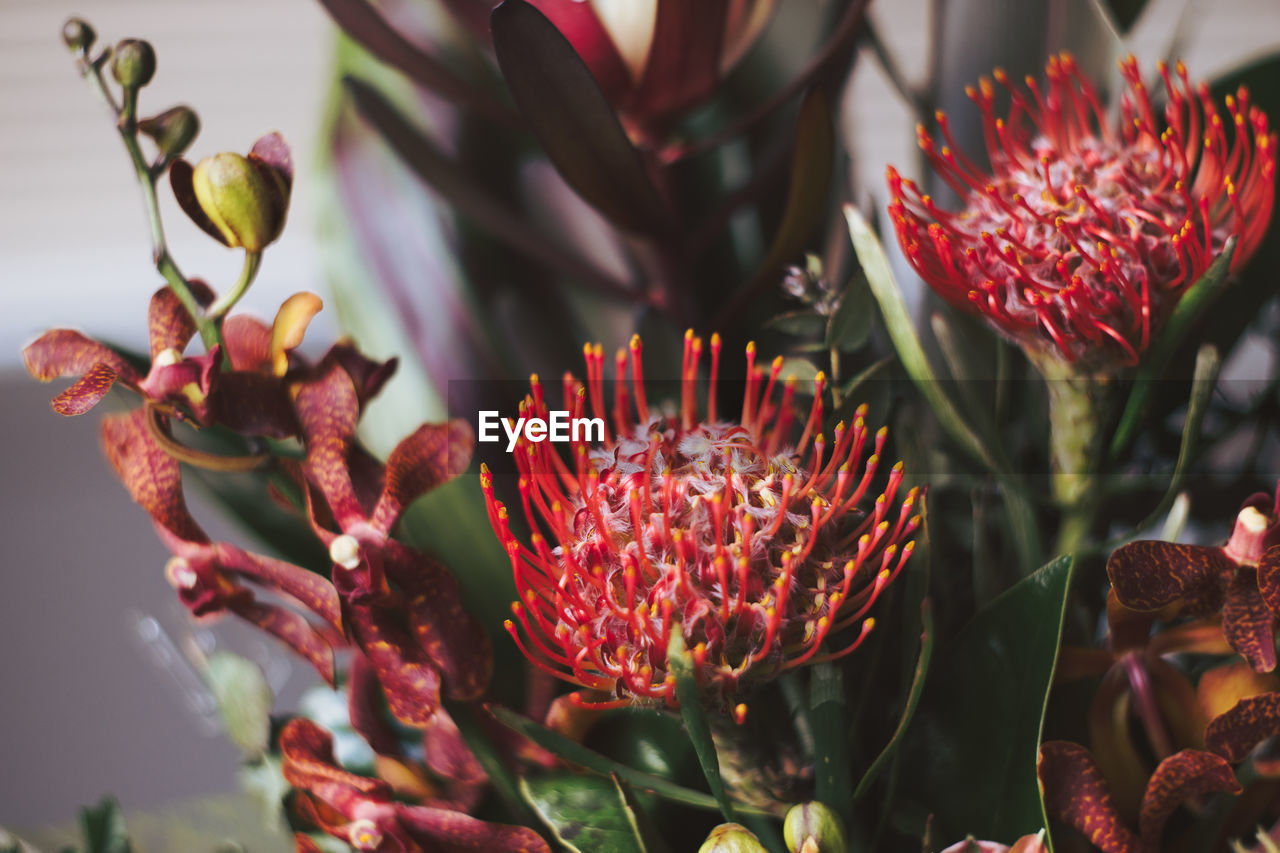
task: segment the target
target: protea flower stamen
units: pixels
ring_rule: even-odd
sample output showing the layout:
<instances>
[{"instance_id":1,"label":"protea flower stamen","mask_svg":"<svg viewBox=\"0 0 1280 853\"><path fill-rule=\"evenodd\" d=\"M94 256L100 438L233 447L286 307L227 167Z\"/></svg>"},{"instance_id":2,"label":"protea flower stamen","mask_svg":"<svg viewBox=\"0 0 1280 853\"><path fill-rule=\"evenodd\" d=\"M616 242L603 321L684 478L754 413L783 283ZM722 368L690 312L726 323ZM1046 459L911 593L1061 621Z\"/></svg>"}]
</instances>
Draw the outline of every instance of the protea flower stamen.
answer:
<instances>
[{"instance_id":1,"label":"protea flower stamen","mask_svg":"<svg viewBox=\"0 0 1280 853\"><path fill-rule=\"evenodd\" d=\"M526 545L512 532L507 507L495 498L488 468L480 475L492 526L511 558L518 598L506 628L535 667L614 698L586 704L613 708L638 701L677 706L666 654L674 631L679 631L691 656L695 678L711 703L741 719L747 710L737 699L752 685L798 666L841 657L856 649L875 625L868 613L911 556L920 490L912 488L901 503L894 501L904 475L901 462L891 468L882 492L867 511L859 509L875 482L888 431L868 428L865 405L856 411L852 425L839 424L829 444L822 432L824 375L813 381L814 399L802 424L796 416L796 378L783 378L782 360L759 367L754 344L747 346L748 373L739 423L719 421L714 405L722 341L714 335L710 342L710 395L704 420L697 404L704 343L690 331L685 336L678 404L654 406L646 396L642 344L638 336L616 356L611 414L616 434L594 447L573 436L565 459L548 443L519 439L515 448L521 506L533 530ZM585 346L586 382L563 378L564 408L574 416L606 412L603 349ZM544 387L536 374L519 413L527 418L548 416ZM834 637L862 622L856 636L832 644Z\"/></svg>"}]
</instances>

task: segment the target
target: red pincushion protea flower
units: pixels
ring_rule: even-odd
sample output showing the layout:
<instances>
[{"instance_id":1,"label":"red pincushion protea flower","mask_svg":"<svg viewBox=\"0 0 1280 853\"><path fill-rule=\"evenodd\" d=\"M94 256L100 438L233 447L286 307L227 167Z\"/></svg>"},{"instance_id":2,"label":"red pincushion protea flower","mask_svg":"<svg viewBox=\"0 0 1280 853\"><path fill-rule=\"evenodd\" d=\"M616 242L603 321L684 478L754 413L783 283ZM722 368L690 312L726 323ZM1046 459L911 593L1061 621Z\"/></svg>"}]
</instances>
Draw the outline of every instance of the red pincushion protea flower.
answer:
<instances>
[{"instance_id":1,"label":"red pincushion protea flower","mask_svg":"<svg viewBox=\"0 0 1280 853\"><path fill-rule=\"evenodd\" d=\"M1049 60L1047 92L1028 77L1029 98L997 70L994 78L1011 93L1012 110L1007 120L994 117L995 87L986 79L969 93L982 112L990 172L969 161L953 142L945 115L937 117L946 144L939 149L921 126L919 143L936 171L966 202L963 212L943 211L913 183L889 168L890 211L903 251L921 277L948 302L981 315L1032 354L1048 350L1088 370L1135 363L1179 298L1200 276L1231 235L1239 238L1231 266L1237 271L1258 247L1267 227L1274 200L1275 139L1261 110L1250 106L1246 89L1226 99L1229 121L1222 121L1205 85L1192 86L1180 62L1175 77L1161 64L1168 101L1160 117L1131 57L1120 65L1127 84L1118 128L1108 125L1094 90L1068 54Z\"/></svg>"},{"instance_id":2,"label":"red pincushion protea flower","mask_svg":"<svg viewBox=\"0 0 1280 853\"><path fill-rule=\"evenodd\" d=\"M748 371L741 417L735 422L720 418L715 403L720 340L712 336L710 390L705 420L699 418L695 393L702 341L686 334L679 408L651 409L645 395L639 337L619 353L612 414L617 436L596 448L574 440L568 465L546 444L522 440L515 449L523 508L535 532L528 547L509 530L507 509L494 498L488 469L481 474L492 525L509 552L521 601L512 606L527 642L510 620L506 627L535 665L592 690L614 694L611 706L637 701L677 705L667 659L668 643L677 631L692 654L695 676L710 705L745 715L745 705L733 705L748 686L803 664L840 657L856 648L874 625L866 613L913 553L920 490L912 488L898 507L893 504L904 473L899 462L869 512L860 509L871 491L888 431L871 431L860 407L851 426L837 425L830 439L821 434L824 376L814 379L814 402L802 427L795 414L795 380L780 382L781 358L768 373L754 365L754 344L747 347ZM579 418L589 405L596 417L605 418L604 357L599 345L586 348L587 384L564 377L565 408ZM543 389L535 376L520 413L546 417ZM625 379L629 370L636 417L632 416ZM843 633L862 622L852 638Z\"/></svg>"}]
</instances>

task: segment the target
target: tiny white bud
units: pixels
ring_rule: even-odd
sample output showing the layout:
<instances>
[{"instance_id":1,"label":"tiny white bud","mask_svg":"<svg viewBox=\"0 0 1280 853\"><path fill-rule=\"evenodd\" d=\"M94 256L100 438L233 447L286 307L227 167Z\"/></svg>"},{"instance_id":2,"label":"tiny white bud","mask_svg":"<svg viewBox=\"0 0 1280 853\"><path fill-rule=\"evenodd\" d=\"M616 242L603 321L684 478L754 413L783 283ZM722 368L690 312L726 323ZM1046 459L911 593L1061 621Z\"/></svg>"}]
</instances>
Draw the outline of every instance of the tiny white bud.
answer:
<instances>
[{"instance_id":1,"label":"tiny white bud","mask_svg":"<svg viewBox=\"0 0 1280 853\"><path fill-rule=\"evenodd\" d=\"M168 561L165 567L165 575L170 584L176 588L188 590L192 589L198 584L198 575L185 559L178 557L174 557Z\"/></svg>"}]
</instances>

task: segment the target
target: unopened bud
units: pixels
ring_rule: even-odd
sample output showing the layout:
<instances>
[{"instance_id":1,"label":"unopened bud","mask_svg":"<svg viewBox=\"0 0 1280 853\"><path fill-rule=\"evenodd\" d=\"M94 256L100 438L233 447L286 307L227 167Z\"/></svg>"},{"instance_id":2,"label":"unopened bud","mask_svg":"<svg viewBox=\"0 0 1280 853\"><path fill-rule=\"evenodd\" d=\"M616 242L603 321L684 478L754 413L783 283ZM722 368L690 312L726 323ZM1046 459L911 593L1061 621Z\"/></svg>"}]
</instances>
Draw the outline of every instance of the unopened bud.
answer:
<instances>
[{"instance_id":1,"label":"unopened bud","mask_svg":"<svg viewBox=\"0 0 1280 853\"><path fill-rule=\"evenodd\" d=\"M198 117L192 109L186 106L175 106L155 116L141 120L138 125L139 129L154 141L161 155L167 159L176 158L185 152L200 131L200 125Z\"/></svg>"},{"instance_id":2,"label":"unopened bud","mask_svg":"<svg viewBox=\"0 0 1280 853\"><path fill-rule=\"evenodd\" d=\"M110 65L113 76L120 85L127 89L136 89L147 85L153 78L156 68L156 59L154 50L149 42L137 39L126 39L119 42L114 49Z\"/></svg>"},{"instance_id":3,"label":"unopened bud","mask_svg":"<svg viewBox=\"0 0 1280 853\"><path fill-rule=\"evenodd\" d=\"M718 826L711 831L706 840L699 849L698 853L767 853L767 849L762 844L756 836L740 824L732 823L726 823Z\"/></svg>"},{"instance_id":4,"label":"unopened bud","mask_svg":"<svg viewBox=\"0 0 1280 853\"><path fill-rule=\"evenodd\" d=\"M783 834L790 853L847 853L847 843L843 825L838 815L828 807L818 801L793 806L785 817Z\"/></svg>"},{"instance_id":5,"label":"unopened bud","mask_svg":"<svg viewBox=\"0 0 1280 853\"><path fill-rule=\"evenodd\" d=\"M278 133L260 138L247 156L225 152L204 159L193 168L184 160L175 161L169 173L180 206L201 228L227 246L258 253L280 236L287 214L292 178L291 156L288 147Z\"/></svg>"},{"instance_id":6,"label":"unopened bud","mask_svg":"<svg viewBox=\"0 0 1280 853\"><path fill-rule=\"evenodd\" d=\"M93 44L96 38L96 34L92 27L82 19L74 17L67 20L63 25L62 35L64 42L70 50L83 54L87 52Z\"/></svg>"}]
</instances>

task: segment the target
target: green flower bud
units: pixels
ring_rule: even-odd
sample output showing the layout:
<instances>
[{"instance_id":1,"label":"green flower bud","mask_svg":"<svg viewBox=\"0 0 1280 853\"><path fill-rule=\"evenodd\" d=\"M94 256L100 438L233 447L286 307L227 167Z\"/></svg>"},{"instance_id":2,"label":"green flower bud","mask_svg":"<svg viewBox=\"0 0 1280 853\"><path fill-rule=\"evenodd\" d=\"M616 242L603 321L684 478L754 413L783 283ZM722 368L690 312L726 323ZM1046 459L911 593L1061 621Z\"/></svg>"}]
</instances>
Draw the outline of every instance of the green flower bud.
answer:
<instances>
[{"instance_id":1,"label":"green flower bud","mask_svg":"<svg viewBox=\"0 0 1280 853\"><path fill-rule=\"evenodd\" d=\"M292 178L292 167L289 149L277 133L260 138L247 156L226 152L203 159L193 168L184 160L176 160L171 167L170 178L177 199L184 210L201 228L227 246L257 253L279 237L287 215Z\"/></svg>"},{"instance_id":2,"label":"green flower bud","mask_svg":"<svg viewBox=\"0 0 1280 853\"><path fill-rule=\"evenodd\" d=\"M149 83L153 77L156 69L156 60L154 49L147 41L136 39L126 39L119 42L114 49L110 65L113 76L120 85L127 89L141 88Z\"/></svg>"},{"instance_id":3,"label":"green flower bud","mask_svg":"<svg viewBox=\"0 0 1280 853\"><path fill-rule=\"evenodd\" d=\"M74 17L68 19L63 26L62 35L64 42L71 51L85 54L93 44L96 38L96 34L92 27L82 19Z\"/></svg>"},{"instance_id":4,"label":"green flower bud","mask_svg":"<svg viewBox=\"0 0 1280 853\"><path fill-rule=\"evenodd\" d=\"M784 838L789 851L793 853L847 853L847 842L842 821L836 813L819 801L795 805L789 810L784 822Z\"/></svg>"},{"instance_id":5,"label":"green flower bud","mask_svg":"<svg viewBox=\"0 0 1280 853\"><path fill-rule=\"evenodd\" d=\"M754 834L741 825L734 823L728 823L720 825L713 829L703 844L699 849L699 853L768 853L766 849Z\"/></svg>"},{"instance_id":6,"label":"green flower bud","mask_svg":"<svg viewBox=\"0 0 1280 853\"><path fill-rule=\"evenodd\" d=\"M153 140L163 157L170 159L180 156L190 145L200 131L200 122L195 112L187 106L175 106L155 116L141 120L138 125L139 129Z\"/></svg>"}]
</instances>

